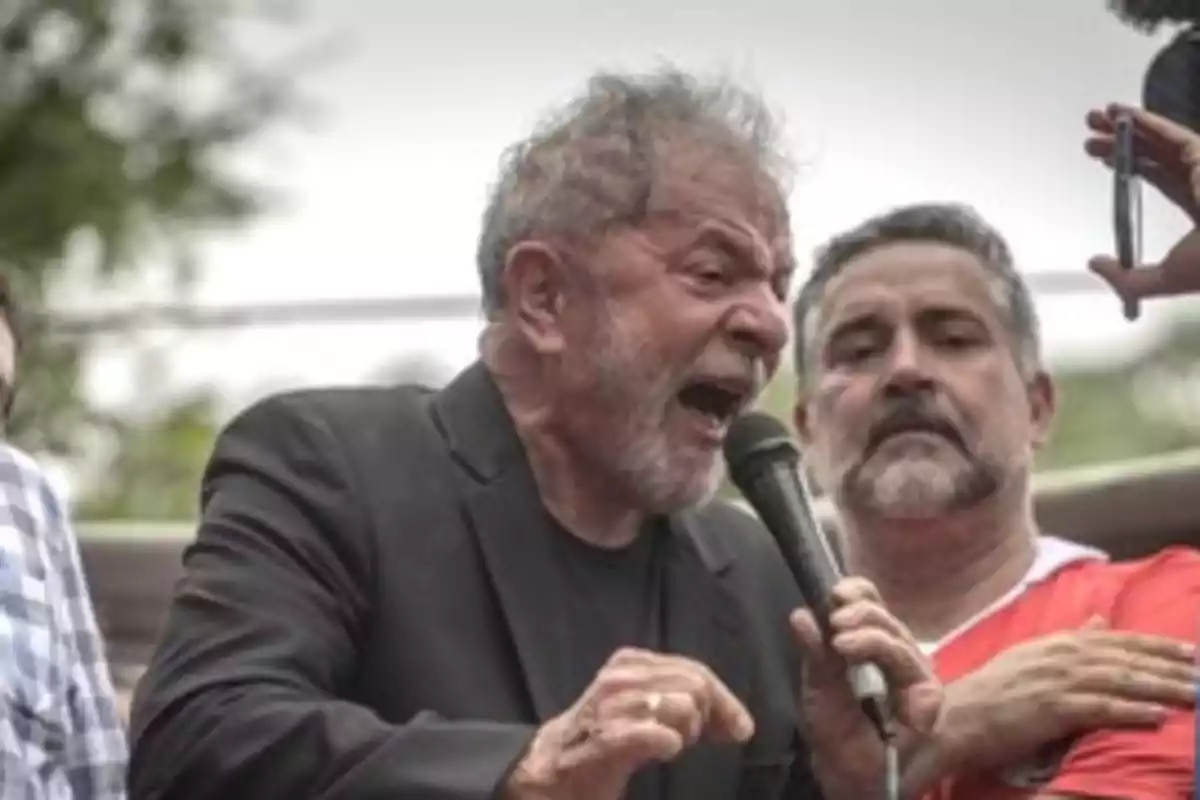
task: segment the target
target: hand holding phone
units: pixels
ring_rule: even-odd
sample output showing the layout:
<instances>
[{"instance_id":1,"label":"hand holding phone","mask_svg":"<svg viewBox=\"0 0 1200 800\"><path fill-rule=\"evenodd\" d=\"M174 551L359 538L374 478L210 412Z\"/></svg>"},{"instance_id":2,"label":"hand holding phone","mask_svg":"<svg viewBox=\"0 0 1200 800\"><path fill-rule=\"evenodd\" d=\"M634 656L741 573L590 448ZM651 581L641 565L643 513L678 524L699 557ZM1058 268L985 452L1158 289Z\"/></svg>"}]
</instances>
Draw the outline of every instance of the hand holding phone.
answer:
<instances>
[{"instance_id":1,"label":"hand holding phone","mask_svg":"<svg viewBox=\"0 0 1200 800\"><path fill-rule=\"evenodd\" d=\"M1115 121L1113 165L1114 185L1114 226L1118 263L1123 270L1133 270L1142 264L1142 223L1141 190L1137 169L1137 143L1133 118L1128 114L1120 114ZM1137 297L1126 297L1123 304L1125 318L1132 321L1139 317L1140 305Z\"/></svg>"},{"instance_id":2,"label":"hand holding phone","mask_svg":"<svg viewBox=\"0 0 1200 800\"><path fill-rule=\"evenodd\" d=\"M1089 261L1088 268L1107 283L1127 305L1127 315L1137 316L1137 304L1144 299L1200 294L1200 134L1145 109L1111 103L1107 108L1090 110L1086 120L1089 134L1083 145L1089 156L1105 164L1114 174L1114 222L1119 258L1100 254ZM1143 183L1153 186L1167 200L1187 215L1194 226L1155 264L1142 261L1140 189Z\"/></svg>"}]
</instances>

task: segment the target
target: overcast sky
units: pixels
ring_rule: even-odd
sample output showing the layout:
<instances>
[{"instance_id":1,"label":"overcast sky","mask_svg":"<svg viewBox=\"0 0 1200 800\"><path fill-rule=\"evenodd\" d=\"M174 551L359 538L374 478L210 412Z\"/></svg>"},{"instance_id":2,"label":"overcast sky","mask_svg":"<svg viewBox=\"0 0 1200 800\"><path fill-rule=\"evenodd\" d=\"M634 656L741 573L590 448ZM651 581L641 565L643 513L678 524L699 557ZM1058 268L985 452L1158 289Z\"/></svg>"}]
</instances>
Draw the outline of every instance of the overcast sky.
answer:
<instances>
[{"instance_id":1,"label":"overcast sky","mask_svg":"<svg viewBox=\"0 0 1200 800\"><path fill-rule=\"evenodd\" d=\"M1081 154L1084 112L1110 100L1137 101L1144 70L1165 36L1148 37L1124 26L1105 10L1105 0L790 0L726 2L511 0L500 2L347 0L310 3L303 25L288 36L252 34L264 49L331 35L343 45L335 59L301 80L321 114L315 125L274 134L246 156L252 169L279 187L288 202L254 226L207 245L197 302L222 303L476 292L473 252L484 197L502 149L525 133L540 111L570 96L596 67L642 69L665 59L685 68L729 70L757 85L784 115L795 152L807 163L791 202L801 265L818 241L892 204L933 200L967 201L1005 231L1024 270L1082 270L1089 255L1111 250L1110 177ZM405 354L425 354L455 369L474 357L475 319L433 324L326 325L164 338L178 348L172 360L173 382L216 382L232 399L250 396L266 387L362 380ZM1114 298L1101 294L1042 302L1049 351L1058 356L1115 352L1153 332L1155 308L1136 327L1124 323ZM100 399L119 403L133 398L121 346L113 342L96 363L90 381ZM1147 205L1146 253L1159 254L1186 226L1157 197ZM95 297L66 296L75 305Z\"/></svg>"}]
</instances>

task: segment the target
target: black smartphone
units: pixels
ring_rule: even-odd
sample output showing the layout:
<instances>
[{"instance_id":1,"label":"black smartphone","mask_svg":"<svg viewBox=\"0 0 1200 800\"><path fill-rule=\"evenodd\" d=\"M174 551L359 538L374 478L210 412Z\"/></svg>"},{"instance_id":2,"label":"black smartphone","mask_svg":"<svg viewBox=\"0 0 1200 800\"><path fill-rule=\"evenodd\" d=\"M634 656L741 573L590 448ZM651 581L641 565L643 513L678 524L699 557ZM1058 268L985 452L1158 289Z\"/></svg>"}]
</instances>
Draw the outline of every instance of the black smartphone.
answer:
<instances>
[{"instance_id":1,"label":"black smartphone","mask_svg":"<svg viewBox=\"0 0 1200 800\"><path fill-rule=\"evenodd\" d=\"M1136 166L1136 140L1133 120L1127 115L1123 115L1116 120L1114 166L1114 227L1118 262L1123 269L1134 269L1140 266L1142 258L1142 221L1141 188ZM1124 314L1127 320L1136 320L1140 313L1139 302L1132 298L1124 303Z\"/></svg>"}]
</instances>

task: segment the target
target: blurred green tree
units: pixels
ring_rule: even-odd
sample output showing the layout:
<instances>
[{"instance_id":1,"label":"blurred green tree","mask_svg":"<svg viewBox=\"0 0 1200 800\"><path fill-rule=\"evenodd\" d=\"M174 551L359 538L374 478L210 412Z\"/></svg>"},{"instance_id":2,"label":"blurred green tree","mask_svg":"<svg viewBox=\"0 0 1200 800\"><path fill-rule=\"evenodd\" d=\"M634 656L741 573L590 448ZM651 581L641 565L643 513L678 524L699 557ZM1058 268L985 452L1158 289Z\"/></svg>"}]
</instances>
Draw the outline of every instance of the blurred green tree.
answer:
<instances>
[{"instance_id":1,"label":"blurred green tree","mask_svg":"<svg viewBox=\"0 0 1200 800\"><path fill-rule=\"evenodd\" d=\"M1084 368L1068 366L1055 371L1059 396L1059 409L1051 439L1038 456L1039 470L1058 469L1156 455L1200 446L1200 326L1200 320L1179 317L1157 343L1133 362Z\"/></svg>"},{"instance_id":2,"label":"blurred green tree","mask_svg":"<svg viewBox=\"0 0 1200 800\"><path fill-rule=\"evenodd\" d=\"M196 265L190 257L197 236L218 226L240 223L252 218L267 198L264 188L242 178L230 164L230 155L286 107L293 97L283 69L271 69L237 49L236 24L249 16L269 19L229 0L16 0L0 11L0 263L26 306L40 312L69 269L72 278L109 286L125 276L168 270L181 291L194 279ZM81 391L80 373L88 348L87 339L56 337L44 313L29 318L28 348L21 360L18 398L8 433L15 443L33 452L73 455L88 427L115 422L93 410Z\"/></svg>"},{"instance_id":3,"label":"blurred green tree","mask_svg":"<svg viewBox=\"0 0 1200 800\"><path fill-rule=\"evenodd\" d=\"M121 419L112 428L116 447L103 472L102 479L74 505L78 518L96 520L123 520L184 521L194 519L197 513L200 481L216 435L219 410L212 393L196 391L147 413Z\"/></svg>"}]
</instances>

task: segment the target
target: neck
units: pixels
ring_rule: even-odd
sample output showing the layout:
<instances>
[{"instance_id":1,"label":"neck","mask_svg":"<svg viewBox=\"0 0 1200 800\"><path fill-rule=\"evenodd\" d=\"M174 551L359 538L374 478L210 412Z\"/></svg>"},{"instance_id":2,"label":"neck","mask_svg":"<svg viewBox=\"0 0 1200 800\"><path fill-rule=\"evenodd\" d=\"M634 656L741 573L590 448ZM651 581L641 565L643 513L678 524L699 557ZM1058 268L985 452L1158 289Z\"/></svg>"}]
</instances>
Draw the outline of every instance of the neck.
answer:
<instances>
[{"instance_id":1,"label":"neck","mask_svg":"<svg viewBox=\"0 0 1200 800\"><path fill-rule=\"evenodd\" d=\"M921 641L937 641L1000 599L1019 582L1033 563L1037 533L1029 501L1010 502L999 496L991 504L939 520L914 522L887 520L857 521L847 518L845 541L847 562L853 572L867 577L877 586L885 603Z\"/></svg>"},{"instance_id":2,"label":"neck","mask_svg":"<svg viewBox=\"0 0 1200 800\"><path fill-rule=\"evenodd\" d=\"M516 343L503 341L499 332L494 331L484 336L483 359L497 384L524 448L541 500L547 510L564 529L581 540L602 548L618 549L629 544L637 537L647 516L631 498L622 494L620 481L608 475L574 445L563 429L552 390L546 390L544 375L531 358L519 358L509 351Z\"/></svg>"}]
</instances>

